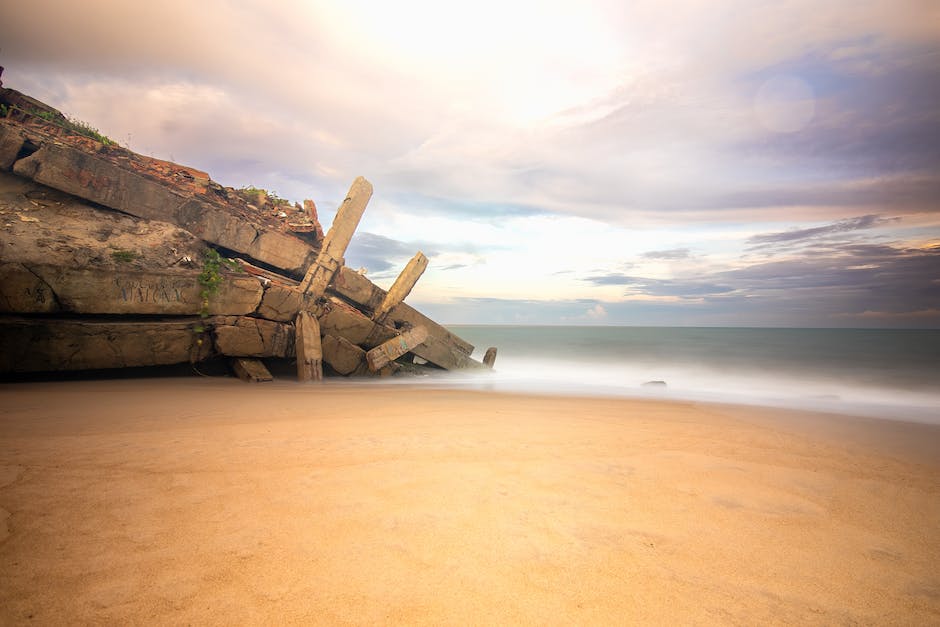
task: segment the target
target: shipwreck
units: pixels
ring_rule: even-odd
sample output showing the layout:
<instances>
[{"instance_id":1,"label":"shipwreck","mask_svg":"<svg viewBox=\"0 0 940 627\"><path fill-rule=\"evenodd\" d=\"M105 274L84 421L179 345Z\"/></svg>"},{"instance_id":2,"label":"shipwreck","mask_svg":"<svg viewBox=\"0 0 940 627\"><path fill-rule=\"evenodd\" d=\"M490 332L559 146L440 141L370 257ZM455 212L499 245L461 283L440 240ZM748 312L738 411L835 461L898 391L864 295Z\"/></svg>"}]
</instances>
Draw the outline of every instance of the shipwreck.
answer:
<instances>
[{"instance_id":1,"label":"shipwreck","mask_svg":"<svg viewBox=\"0 0 940 627\"><path fill-rule=\"evenodd\" d=\"M328 376L387 376L400 370L484 368L493 364L496 349L490 348L482 362L472 358L473 346L404 302L429 262L419 251L387 291L345 265L343 257L373 191L365 177L354 180L325 236L312 201L292 205L260 190L237 190L214 183L206 172L131 152L68 118L54 108L9 88L0 91L0 375L162 366L226 359L235 374L249 381L271 380L270 361L296 364L297 377L305 382Z\"/></svg>"}]
</instances>

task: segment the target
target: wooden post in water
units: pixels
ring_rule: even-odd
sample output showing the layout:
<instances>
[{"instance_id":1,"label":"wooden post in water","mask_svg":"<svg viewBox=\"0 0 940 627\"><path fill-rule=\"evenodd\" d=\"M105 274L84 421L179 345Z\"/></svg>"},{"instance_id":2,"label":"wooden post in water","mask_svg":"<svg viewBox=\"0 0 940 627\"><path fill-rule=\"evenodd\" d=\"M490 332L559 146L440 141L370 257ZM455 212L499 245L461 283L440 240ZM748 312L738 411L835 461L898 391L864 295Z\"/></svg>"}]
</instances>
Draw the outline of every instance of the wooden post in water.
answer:
<instances>
[{"instance_id":1,"label":"wooden post in water","mask_svg":"<svg viewBox=\"0 0 940 627\"><path fill-rule=\"evenodd\" d=\"M374 321L382 323L390 311L404 300L410 292L427 267L428 259L420 250L408 263L397 278L387 293L381 304L376 310L373 317Z\"/></svg>"},{"instance_id":2,"label":"wooden post in water","mask_svg":"<svg viewBox=\"0 0 940 627\"><path fill-rule=\"evenodd\" d=\"M307 311L300 311L295 320L296 353L298 380L302 382L323 380L322 360L322 349L319 324L316 317Z\"/></svg>"},{"instance_id":3,"label":"wooden post in water","mask_svg":"<svg viewBox=\"0 0 940 627\"><path fill-rule=\"evenodd\" d=\"M489 347L486 351L483 360L483 364L488 368L493 368L495 361L497 353L497 347Z\"/></svg>"},{"instance_id":4,"label":"wooden post in water","mask_svg":"<svg viewBox=\"0 0 940 627\"><path fill-rule=\"evenodd\" d=\"M374 372L378 371L387 364L408 352L428 338L426 327L420 326L389 340L367 352L366 357L369 368Z\"/></svg>"},{"instance_id":5,"label":"wooden post in water","mask_svg":"<svg viewBox=\"0 0 940 627\"><path fill-rule=\"evenodd\" d=\"M373 191L371 183L361 176L354 180L347 196L339 208L330 229L325 238L320 252L314 264L311 265L300 285L300 292L315 298L322 296L336 271L344 262L343 257Z\"/></svg>"}]
</instances>

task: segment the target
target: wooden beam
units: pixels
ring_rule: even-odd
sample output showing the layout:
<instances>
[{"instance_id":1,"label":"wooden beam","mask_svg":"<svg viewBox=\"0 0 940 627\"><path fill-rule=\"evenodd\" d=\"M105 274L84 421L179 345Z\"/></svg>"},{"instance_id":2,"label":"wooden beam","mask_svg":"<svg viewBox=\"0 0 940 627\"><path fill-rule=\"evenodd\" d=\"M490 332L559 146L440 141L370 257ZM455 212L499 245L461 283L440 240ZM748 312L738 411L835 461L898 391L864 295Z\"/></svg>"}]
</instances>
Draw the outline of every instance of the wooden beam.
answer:
<instances>
[{"instance_id":1,"label":"wooden beam","mask_svg":"<svg viewBox=\"0 0 940 627\"><path fill-rule=\"evenodd\" d=\"M377 372L385 365L410 351L427 339L427 330L422 326L406 331L400 335L387 341L367 352L366 357L370 370Z\"/></svg>"},{"instance_id":2,"label":"wooden beam","mask_svg":"<svg viewBox=\"0 0 940 627\"><path fill-rule=\"evenodd\" d=\"M483 360L483 364L488 368L493 368L495 361L497 353L497 347L489 347L486 351Z\"/></svg>"},{"instance_id":3,"label":"wooden beam","mask_svg":"<svg viewBox=\"0 0 940 627\"><path fill-rule=\"evenodd\" d=\"M315 316L307 311L302 311L297 314L295 325L298 381L318 381L323 379L322 361L323 357L319 325Z\"/></svg>"},{"instance_id":4,"label":"wooden beam","mask_svg":"<svg viewBox=\"0 0 940 627\"><path fill-rule=\"evenodd\" d=\"M236 358L229 361L235 374L244 381L249 382L266 382L273 381L273 377L268 370L260 360L244 358Z\"/></svg>"},{"instance_id":5,"label":"wooden beam","mask_svg":"<svg viewBox=\"0 0 940 627\"><path fill-rule=\"evenodd\" d=\"M373 191L372 185L364 178L360 176L353 182L348 194L339 208L330 229L325 238L320 252L315 262L308 270L300 286L303 293L314 298L321 297L336 271L344 262L343 257Z\"/></svg>"},{"instance_id":6,"label":"wooden beam","mask_svg":"<svg viewBox=\"0 0 940 627\"><path fill-rule=\"evenodd\" d=\"M403 302L427 267L428 259L420 250L408 263L390 288L381 304L376 310L373 317L378 322L382 322L394 307Z\"/></svg>"}]
</instances>

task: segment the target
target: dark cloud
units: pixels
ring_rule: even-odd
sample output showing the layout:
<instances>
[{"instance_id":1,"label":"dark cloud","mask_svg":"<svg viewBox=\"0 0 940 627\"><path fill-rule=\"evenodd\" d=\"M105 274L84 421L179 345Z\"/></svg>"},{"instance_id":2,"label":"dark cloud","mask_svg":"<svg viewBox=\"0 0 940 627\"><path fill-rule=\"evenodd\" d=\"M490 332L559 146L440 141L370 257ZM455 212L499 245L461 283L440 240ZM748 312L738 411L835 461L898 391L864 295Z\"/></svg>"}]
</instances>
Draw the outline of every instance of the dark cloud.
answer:
<instances>
[{"instance_id":1,"label":"dark cloud","mask_svg":"<svg viewBox=\"0 0 940 627\"><path fill-rule=\"evenodd\" d=\"M638 293L653 296L670 296L682 298L696 298L707 295L723 294L734 291L734 287L706 281L690 280L664 280L624 275L617 272L605 275L596 275L583 279L598 286L617 285L629 286L628 293L634 294Z\"/></svg>"},{"instance_id":2,"label":"dark cloud","mask_svg":"<svg viewBox=\"0 0 940 627\"><path fill-rule=\"evenodd\" d=\"M837 320L859 316L866 312L882 312L885 322L927 323L929 318L917 313L940 310L940 246L915 249L865 243L843 242L822 242L813 249L814 254L802 254L796 258L755 263L739 269L705 274L698 277L666 280L614 273L591 276L584 279L598 286L623 285L627 296L669 297L697 303L700 311L730 319L771 321L775 319L790 320L789 324L816 324L827 326ZM864 318L874 320L875 316L869 313Z\"/></svg>"},{"instance_id":3,"label":"dark cloud","mask_svg":"<svg viewBox=\"0 0 940 627\"><path fill-rule=\"evenodd\" d=\"M381 273L401 266L400 260L412 257L420 248L418 244L405 242L368 232L360 232L355 235L347 249L345 257L347 265L351 267L364 267L374 273ZM424 253L430 257L439 254L436 250L425 247Z\"/></svg>"},{"instance_id":4,"label":"dark cloud","mask_svg":"<svg viewBox=\"0 0 940 627\"><path fill-rule=\"evenodd\" d=\"M687 248L676 248L678 249L673 249L657 251L652 251L646 252L641 255L643 258L652 259L677 260L689 258L690 254L690 250Z\"/></svg>"},{"instance_id":5,"label":"dark cloud","mask_svg":"<svg viewBox=\"0 0 940 627\"><path fill-rule=\"evenodd\" d=\"M940 173L940 65L937 61L937 48L895 46L878 49L869 42L854 42L867 49L865 64L847 63L847 59L822 49L765 69L748 78L755 83L770 75L781 72L804 77L816 91L816 112L814 121L801 132L768 136L748 148L751 154L779 158L798 159L809 165L824 164L830 169L883 176L888 173L921 172ZM832 48L844 47L844 42L833 42Z\"/></svg>"},{"instance_id":6,"label":"dark cloud","mask_svg":"<svg viewBox=\"0 0 940 627\"><path fill-rule=\"evenodd\" d=\"M872 214L838 221L830 224L817 227L754 235L747 240L750 244L761 244L788 243L817 238L825 236L872 228L895 222L899 218L886 218Z\"/></svg>"}]
</instances>

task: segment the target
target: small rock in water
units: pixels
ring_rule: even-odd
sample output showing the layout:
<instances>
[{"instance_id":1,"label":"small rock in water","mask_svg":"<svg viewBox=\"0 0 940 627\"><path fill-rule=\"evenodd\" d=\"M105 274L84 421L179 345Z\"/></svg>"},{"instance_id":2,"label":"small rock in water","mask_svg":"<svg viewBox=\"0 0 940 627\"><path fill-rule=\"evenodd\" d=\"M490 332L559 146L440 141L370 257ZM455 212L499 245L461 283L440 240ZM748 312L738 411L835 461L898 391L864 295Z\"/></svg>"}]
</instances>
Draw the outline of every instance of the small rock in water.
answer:
<instances>
[{"instance_id":1,"label":"small rock in water","mask_svg":"<svg viewBox=\"0 0 940 627\"><path fill-rule=\"evenodd\" d=\"M645 387L666 387L666 382L661 380L651 380L653 381L648 381L642 384Z\"/></svg>"}]
</instances>

